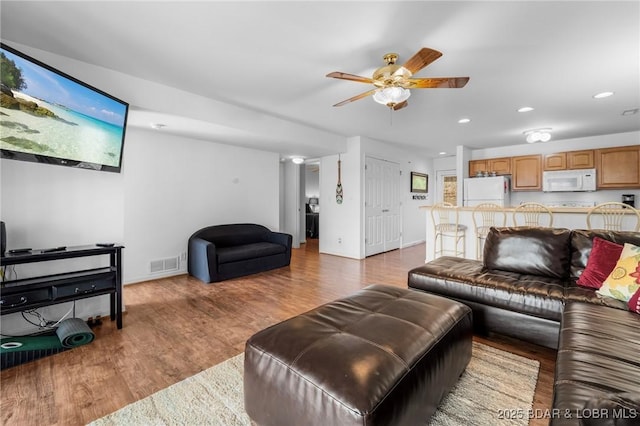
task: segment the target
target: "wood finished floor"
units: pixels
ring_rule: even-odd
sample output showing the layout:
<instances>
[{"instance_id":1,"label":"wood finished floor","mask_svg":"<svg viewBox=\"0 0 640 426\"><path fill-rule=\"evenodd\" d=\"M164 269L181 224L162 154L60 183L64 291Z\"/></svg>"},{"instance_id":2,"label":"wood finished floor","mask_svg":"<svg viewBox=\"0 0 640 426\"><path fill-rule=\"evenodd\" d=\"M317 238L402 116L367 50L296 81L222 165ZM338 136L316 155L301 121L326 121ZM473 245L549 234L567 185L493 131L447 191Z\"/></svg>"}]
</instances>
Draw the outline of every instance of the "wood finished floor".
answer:
<instances>
[{"instance_id":1,"label":"wood finished floor","mask_svg":"<svg viewBox=\"0 0 640 426\"><path fill-rule=\"evenodd\" d=\"M2 371L0 377L2 425L83 425L214 365L243 351L245 341L254 333L268 326L340 297L348 295L369 284L378 283L407 287L407 271L425 262L424 244L371 257L361 261L318 253L317 240L310 240L302 248L293 250L291 266L246 277L208 285L186 275L124 286L124 298L127 311L124 317L124 328L119 330L107 319L95 330L96 338L92 344ZM487 338L475 337L477 341L540 361L541 365L534 402L534 409L548 409L551 403L556 351L497 336ZM546 425L546 420L531 420L530 425Z\"/></svg>"}]
</instances>

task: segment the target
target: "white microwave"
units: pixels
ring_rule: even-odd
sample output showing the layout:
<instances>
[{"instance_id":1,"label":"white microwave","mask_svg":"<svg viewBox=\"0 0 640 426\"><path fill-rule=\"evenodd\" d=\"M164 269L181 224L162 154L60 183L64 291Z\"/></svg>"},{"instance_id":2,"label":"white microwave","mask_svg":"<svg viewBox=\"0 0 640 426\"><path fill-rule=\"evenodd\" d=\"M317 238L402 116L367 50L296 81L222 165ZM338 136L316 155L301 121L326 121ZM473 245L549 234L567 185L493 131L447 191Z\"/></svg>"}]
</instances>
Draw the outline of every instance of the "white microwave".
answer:
<instances>
[{"instance_id":1,"label":"white microwave","mask_svg":"<svg viewBox=\"0 0 640 426\"><path fill-rule=\"evenodd\" d=\"M567 192L590 191L596 191L596 169L582 169L580 170L544 171L543 174L543 192Z\"/></svg>"}]
</instances>

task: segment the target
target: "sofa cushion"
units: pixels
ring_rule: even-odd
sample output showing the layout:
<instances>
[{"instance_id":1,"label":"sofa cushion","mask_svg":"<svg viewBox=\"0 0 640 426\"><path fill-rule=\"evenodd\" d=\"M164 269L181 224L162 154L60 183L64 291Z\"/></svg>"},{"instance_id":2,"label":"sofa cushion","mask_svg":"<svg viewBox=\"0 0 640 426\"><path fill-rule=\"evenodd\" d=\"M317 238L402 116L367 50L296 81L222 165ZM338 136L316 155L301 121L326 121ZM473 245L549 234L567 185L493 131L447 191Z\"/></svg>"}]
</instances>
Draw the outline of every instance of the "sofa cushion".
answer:
<instances>
[{"instance_id":1,"label":"sofa cushion","mask_svg":"<svg viewBox=\"0 0 640 426\"><path fill-rule=\"evenodd\" d=\"M214 243L218 247L227 247L255 243L267 240L268 236L271 232L268 228L257 224L248 224L235 224L215 225L201 230L196 233L198 237Z\"/></svg>"},{"instance_id":2,"label":"sofa cushion","mask_svg":"<svg viewBox=\"0 0 640 426\"><path fill-rule=\"evenodd\" d=\"M491 270L500 270L523 274L563 279L569 276L571 230L562 228L522 227L498 228L492 227L486 239L484 251L484 265Z\"/></svg>"},{"instance_id":3,"label":"sofa cushion","mask_svg":"<svg viewBox=\"0 0 640 426\"><path fill-rule=\"evenodd\" d=\"M286 252L286 247L282 245L265 242L258 242L260 243L255 243L229 247L217 248L218 263L227 263L239 261L272 255Z\"/></svg>"},{"instance_id":4,"label":"sofa cushion","mask_svg":"<svg viewBox=\"0 0 640 426\"><path fill-rule=\"evenodd\" d=\"M595 236L593 240L593 246L585 269L577 281L577 284L586 287L599 289L605 280L614 268L622 251L623 246Z\"/></svg>"},{"instance_id":5,"label":"sofa cushion","mask_svg":"<svg viewBox=\"0 0 640 426\"><path fill-rule=\"evenodd\" d=\"M610 297L602 296L597 293L596 289L580 286L573 282L568 282L565 291L565 303L572 301L604 306L624 310L628 308L626 303L617 299Z\"/></svg>"},{"instance_id":6,"label":"sofa cushion","mask_svg":"<svg viewBox=\"0 0 640 426\"><path fill-rule=\"evenodd\" d=\"M591 252L594 238L597 237L622 245L628 243L640 246L640 232L622 231L590 230L573 230L571 237L571 261L570 274L572 278L579 278L586 266Z\"/></svg>"},{"instance_id":7,"label":"sofa cushion","mask_svg":"<svg viewBox=\"0 0 640 426\"><path fill-rule=\"evenodd\" d=\"M590 304L570 302L566 304L562 319L555 374L553 408L564 412L568 410L573 413L580 412L591 398L605 398L613 394L625 394L640 395L640 365L637 358L640 353L640 341L637 337L640 329L640 316L631 312ZM553 418L550 425L570 424L575 425L580 423L574 419Z\"/></svg>"},{"instance_id":8,"label":"sofa cushion","mask_svg":"<svg viewBox=\"0 0 640 426\"><path fill-rule=\"evenodd\" d=\"M461 300L479 303L507 310L551 320L559 321L562 314L564 294L564 281L556 278L529 275L497 270L489 270L483 267L480 261L445 256L432 261L409 272L409 287Z\"/></svg>"},{"instance_id":9,"label":"sofa cushion","mask_svg":"<svg viewBox=\"0 0 640 426\"><path fill-rule=\"evenodd\" d=\"M640 287L640 247L626 243L614 268L597 292L601 295L612 297L627 303L631 297Z\"/></svg>"},{"instance_id":10,"label":"sofa cushion","mask_svg":"<svg viewBox=\"0 0 640 426\"><path fill-rule=\"evenodd\" d=\"M631 393L611 393L591 398L585 404L584 409L575 414L581 413L580 426L637 426L640 422L640 395Z\"/></svg>"}]
</instances>

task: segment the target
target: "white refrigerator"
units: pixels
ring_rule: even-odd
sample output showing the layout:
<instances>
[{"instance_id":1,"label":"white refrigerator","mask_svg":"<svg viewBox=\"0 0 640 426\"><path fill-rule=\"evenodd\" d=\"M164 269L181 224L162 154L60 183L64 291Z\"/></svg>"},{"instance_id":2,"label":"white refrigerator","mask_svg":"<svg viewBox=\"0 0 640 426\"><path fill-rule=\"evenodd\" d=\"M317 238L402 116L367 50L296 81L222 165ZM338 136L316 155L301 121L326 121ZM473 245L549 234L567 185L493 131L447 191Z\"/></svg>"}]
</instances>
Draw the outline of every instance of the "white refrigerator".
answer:
<instances>
[{"instance_id":1,"label":"white refrigerator","mask_svg":"<svg viewBox=\"0 0 640 426\"><path fill-rule=\"evenodd\" d=\"M463 205L473 207L483 203L493 203L505 207L511 207L510 194L510 176L498 176L494 177L464 178L464 188Z\"/></svg>"}]
</instances>

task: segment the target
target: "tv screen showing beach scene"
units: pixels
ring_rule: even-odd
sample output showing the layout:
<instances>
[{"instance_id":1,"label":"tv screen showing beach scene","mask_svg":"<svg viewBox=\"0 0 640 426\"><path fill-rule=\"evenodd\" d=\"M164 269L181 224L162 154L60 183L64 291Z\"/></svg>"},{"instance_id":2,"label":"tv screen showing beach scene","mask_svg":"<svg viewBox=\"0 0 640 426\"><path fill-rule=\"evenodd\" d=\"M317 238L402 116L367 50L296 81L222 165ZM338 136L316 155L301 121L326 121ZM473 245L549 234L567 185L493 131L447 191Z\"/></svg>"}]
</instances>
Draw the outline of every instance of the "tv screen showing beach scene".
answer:
<instances>
[{"instance_id":1,"label":"tv screen showing beach scene","mask_svg":"<svg viewBox=\"0 0 640 426\"><path fill-rule=\"evenodd\" d=\"M120 172L128 109L128 104L106 93L53 68L2 43L0 47L1 83L0 124L0 151L3 158L114 172Z\"/></svg>"}]
</instances>

